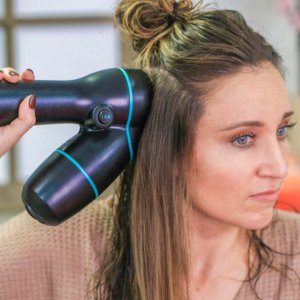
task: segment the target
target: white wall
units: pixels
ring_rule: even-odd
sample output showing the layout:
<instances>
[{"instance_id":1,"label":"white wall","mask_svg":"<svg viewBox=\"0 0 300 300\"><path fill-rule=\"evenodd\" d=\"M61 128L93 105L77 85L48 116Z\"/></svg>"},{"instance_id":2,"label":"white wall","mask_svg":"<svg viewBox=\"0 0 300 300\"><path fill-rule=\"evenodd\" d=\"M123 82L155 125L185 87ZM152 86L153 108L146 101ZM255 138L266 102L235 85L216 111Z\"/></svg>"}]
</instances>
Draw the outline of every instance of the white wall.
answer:
<instances>
[{"instance_id":1,"label":"white wall","mask_svg":"<svg viewBox=\"0 0 300 300\"><path fill-rule=\"evenodd\" d=\"M90 0L86 1L78 0L53 0L49 1L33 0L14 0L16 7L15 14L19 16L44 16L79 15L94 15L96 14L101 15L105 14L112 15L115 4L119 1L113 0L108 1L106 0Z\"/></svg>"}]
</instances>

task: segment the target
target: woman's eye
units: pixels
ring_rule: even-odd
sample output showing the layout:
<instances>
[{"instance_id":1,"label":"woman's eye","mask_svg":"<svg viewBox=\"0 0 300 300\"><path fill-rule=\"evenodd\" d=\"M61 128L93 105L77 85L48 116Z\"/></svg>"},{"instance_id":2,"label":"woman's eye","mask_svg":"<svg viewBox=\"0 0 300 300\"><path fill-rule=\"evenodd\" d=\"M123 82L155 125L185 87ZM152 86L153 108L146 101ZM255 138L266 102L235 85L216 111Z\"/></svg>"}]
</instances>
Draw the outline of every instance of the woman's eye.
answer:
<instances>
[{"instance_id":1,"label":"woman's eye","mask_svg":"<svg viewBox=\"0 0 300 300\"><path fill-rule=\"evenodd\" d=\"M243 145L243 144L247 144L247 141L249 141L250 136L244 136L237 139L237 141L241 141L237 143Z\"/></svg>"},{"instance_id":2,"label":"woman's eye","mask_svg":"<svg viewBox=\"0 0 300 300\"><path fill-rule=\"evenodd\" d=\"M251 133L245 132L241 135L240 134L232 138L231 142L233 146L234 147L244 149L250 148L253 144L254 143L249 143L250 139L250 138L254 138L257 136ZM276 132L278 132L278 136L282 137L281 140L284 140L289 136L285 133L287 133L287 129L290 129L295 126L297 122L292 124L290 124L282 127ZM246 145L244 146L235 146L237 145Z\"/></svg>"},{"instance_id":3,"label":"woman's eye","mask_svg":"<svg viewBox=\"0 0 300 300\"><path fill-rule=\"evenodd\" d=\"M286 127L283 127L281 128L277 131L283 133L278 136L283 136L284 135L286 131Z\"/></svg>"},{"instance_id":4,"label":"woman's eye","mask_svg":"<svg viewBox=\"0 0 300 300\"><path fill-rule=\"evenodd\" d=\"M251 147L253 143L249 144L250 138L254 138L257 136L251 133L244 133L241 135L239 135L232 138L231 142L233 147L242 149L246 149ZM237 146L240 145L242 146Z\"/></svg>"}]
</instances>

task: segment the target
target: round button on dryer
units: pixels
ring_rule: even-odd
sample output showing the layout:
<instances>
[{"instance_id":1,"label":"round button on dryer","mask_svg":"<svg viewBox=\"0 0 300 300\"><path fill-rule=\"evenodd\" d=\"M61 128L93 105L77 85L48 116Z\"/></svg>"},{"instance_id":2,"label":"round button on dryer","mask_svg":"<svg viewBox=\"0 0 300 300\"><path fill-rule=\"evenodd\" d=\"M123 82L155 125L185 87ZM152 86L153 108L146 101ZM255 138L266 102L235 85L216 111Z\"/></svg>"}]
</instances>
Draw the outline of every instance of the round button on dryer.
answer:
<instances>
[{"instance_id":1,"label":"round button on dryer","mask_svg":"<svg viewBox=\"0 0 300 300\"><path fill-rule=\"evenodd\" d=\"M101 124L105 125L111 122L112 120L112 112L106 109L104 109L99 112L98 119Z\"/></svg>"},{"instance_id":2,"label":"round button on dryer","mask_svg":"<svg viewBox=\"0 0 300 300\"><path fill-rule=\"evenodd\" d=\"M93 108L92 115L92 120L95 126L100 129L106 129L110 127L114 122L114 113L113 109L110 106L101 104L102 105L97 105L97 106Z\"/></svg>"}]
</instances>

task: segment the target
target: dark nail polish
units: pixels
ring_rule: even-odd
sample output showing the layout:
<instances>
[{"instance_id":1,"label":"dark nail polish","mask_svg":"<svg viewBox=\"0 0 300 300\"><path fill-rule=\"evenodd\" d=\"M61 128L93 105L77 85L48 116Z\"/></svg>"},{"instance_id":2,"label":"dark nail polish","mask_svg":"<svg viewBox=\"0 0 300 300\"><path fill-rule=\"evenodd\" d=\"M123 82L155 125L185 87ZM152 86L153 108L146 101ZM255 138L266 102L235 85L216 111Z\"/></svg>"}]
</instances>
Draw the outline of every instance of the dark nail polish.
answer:
<instances>
[{"instance_id":1,"label":"dark nail polish","mask_svg":"<svg viewBox=\"0 0 300 300\"><path fill-rule=\"evenodd\" d=\"M19 77L19 74L18 73L13 71L9 71L8 75L9 74L11 76L18 75Z\"/></svg>"},{"instance_id":2,"label":"dark nail polish","mask_svg":"<svg viewBox=\"0 0 300 300\"><path fill-rule=\"evenodd\" d=\"M25 69L32 72L33 75L35 73L30 69Z\"/></svg>"},{"instance_id":3,"label":"dark nail polish","mask_svg":"<svg viewBox=\"0 0 300 300\"><path fill-rule=\"evenodd\" d=\"M29 107L32 109L34 109L36 104L36 95L32 95L30 98L29 103Z\"/></svg>"}]
</instances>

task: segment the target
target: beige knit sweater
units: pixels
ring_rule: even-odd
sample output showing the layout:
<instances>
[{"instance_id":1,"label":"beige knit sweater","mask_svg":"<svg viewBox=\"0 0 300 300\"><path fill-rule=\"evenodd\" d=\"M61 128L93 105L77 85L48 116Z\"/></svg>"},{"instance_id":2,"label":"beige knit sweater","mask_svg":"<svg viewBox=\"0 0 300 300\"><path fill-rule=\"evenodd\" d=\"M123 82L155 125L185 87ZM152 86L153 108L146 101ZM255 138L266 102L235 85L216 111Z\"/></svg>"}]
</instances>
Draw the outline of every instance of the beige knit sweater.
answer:
<instances>
[{"instance_id":1,"label":"beige knit sweater","mask_svg":"<svg viewBox=\"0 0 300 300\"><path fill-rule=\"evenodd\" d=\"M92 275L100 267L96 257L97 253L103 253L103 245L112 228L112 215L110 206L112 197L104 199L97 199L73 217L56 227L42 225L31 217L25 211L0 226L0 300L83 300L86 294L88 282ZM271 224L264 230L263 241L277 251L287 253L300 252L300 215L292 213L274 210L274 218L278 220L271 231ZM290 277L291 282L281 273L271 270L264 273L257 283L256 291L262 300L300 300L300 282L294 272L285 268L284 272ZM282 265L290 267L300 275L300 255L293 256L275 255L274 265L278 266ZM234 300L252 300L257 299L253 293L248 283L244 282Z\"/></svg>"}]
</instances>

